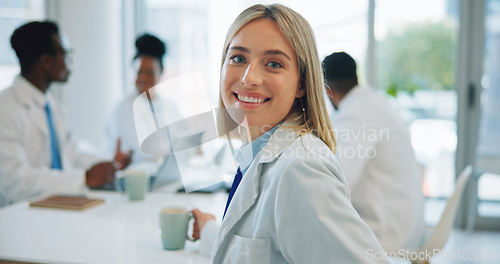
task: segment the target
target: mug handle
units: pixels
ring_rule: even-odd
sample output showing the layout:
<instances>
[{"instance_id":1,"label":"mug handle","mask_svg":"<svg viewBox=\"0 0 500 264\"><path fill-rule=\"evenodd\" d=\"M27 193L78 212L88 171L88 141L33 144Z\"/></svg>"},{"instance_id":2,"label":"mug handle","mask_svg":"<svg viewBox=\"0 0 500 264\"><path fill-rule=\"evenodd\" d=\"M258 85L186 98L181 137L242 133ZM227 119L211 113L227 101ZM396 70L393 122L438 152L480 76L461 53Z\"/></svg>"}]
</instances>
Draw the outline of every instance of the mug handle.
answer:
<instances>
[{"instance_id":1,"label":"mug handle","mask_svg":"<svg viewBox=\"0 0 500 264\"><path fill-rule=\"evenodd\" d=\"M187 235L187 239L193 242L197 240L195 239L191 236L188 234ZM188 223L193 217L194 219L194 214L190 212L189 211L189 216Z\"/></svg>"},{"instance_id":2,"label":"mug handle","mask_svg":"<svg viewBox=\"0 0 500 264\"><path fill-rule=\"evenodd\" d=\"M122 193L124 193L126 192L125 179L124 177L117 177L119 178L115 178L114 185L115 185L115 189Z\"/></svg>"}]
</instances>

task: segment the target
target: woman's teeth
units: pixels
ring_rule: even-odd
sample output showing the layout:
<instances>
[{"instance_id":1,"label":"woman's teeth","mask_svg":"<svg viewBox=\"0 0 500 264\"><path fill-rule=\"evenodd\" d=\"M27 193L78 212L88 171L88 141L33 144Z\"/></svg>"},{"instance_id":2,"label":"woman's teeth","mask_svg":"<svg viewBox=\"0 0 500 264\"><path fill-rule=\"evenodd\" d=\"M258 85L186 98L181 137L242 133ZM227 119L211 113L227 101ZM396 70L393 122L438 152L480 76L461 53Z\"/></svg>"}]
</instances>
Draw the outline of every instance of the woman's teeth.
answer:
<instances>
[{"instance_id":1,"label":"woman's teeth","mask_svg":"<svg viewBox=\"0 0 500 264\"><path fill-rule=\"evenodd\" d=\"M266 101L267 100L262 98L258 98L243 96L237 95L237 98L242 101L244 102L251 103L262 103Z\"/></svg>"}]
</instances>

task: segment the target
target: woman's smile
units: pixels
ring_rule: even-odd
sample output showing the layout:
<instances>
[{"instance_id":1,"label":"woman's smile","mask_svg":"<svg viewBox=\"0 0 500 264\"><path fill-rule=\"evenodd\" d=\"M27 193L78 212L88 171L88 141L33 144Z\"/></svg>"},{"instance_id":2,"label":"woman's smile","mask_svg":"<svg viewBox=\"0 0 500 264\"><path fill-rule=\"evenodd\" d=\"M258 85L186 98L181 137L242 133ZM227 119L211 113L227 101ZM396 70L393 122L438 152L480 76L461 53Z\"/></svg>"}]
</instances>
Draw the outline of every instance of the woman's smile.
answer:
<instances>
[{"instance_id":1,"label":"woman's smile","mask_svg":"<svg viewBox=\"0 0 500 264\"><path fill-rule=\"evenodd\" d=\"M256 108L270 101L272 99L258 94L253 93L239 92L233 92L233 94L239 104L241 104L241 107L246 108Z\"/></svg>"},{"instance_id":2,"label":"woman's smile","mask_svg":"<svg viewBox=\"0 0 500 264\"><path fill-rule=\"evenodd\" d=\"M300 96L299 74L297 58L294 49L282 33L276 23L269 19L260 19L245 25L234 37L229 45L221 74L221 92L225 107L241 110L245 115L250 130L257 131L252 137L260 136L263 127L272 128L284 120L288 114L296 98Z\"/></svg>"}]
</instances>

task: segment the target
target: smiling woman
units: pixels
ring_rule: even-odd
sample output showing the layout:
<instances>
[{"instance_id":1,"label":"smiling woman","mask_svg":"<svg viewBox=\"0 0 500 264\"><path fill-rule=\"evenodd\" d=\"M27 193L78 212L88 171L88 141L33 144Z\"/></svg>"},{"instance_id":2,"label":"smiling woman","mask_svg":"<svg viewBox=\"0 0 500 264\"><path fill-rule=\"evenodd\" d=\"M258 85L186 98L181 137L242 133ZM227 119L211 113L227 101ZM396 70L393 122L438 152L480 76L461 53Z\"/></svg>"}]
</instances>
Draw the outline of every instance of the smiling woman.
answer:
<instances>
[{"instance_id":1,"label":"smiling woman","mask_svg":"<svg viewBox=\"0 0 500 264\"><path fill-rule=\"evenodd\" d=\"M285 15L278 13L270 13L258 16L249 12L241 14L228 30L224 44L222 60L221 83L221 92L219 100L219 107L226 110L238 124L248 123L248 134L241 137L253 140L275 126L286 118L289 122L288 126L292 126L302 134L311 132L321 139L334 151L336 146L326 109L323 94L323 78L320 63L315 61L318 56L314 35L309 23L300 15L295 12ZM227 135L235 126L230 121L220 117L219 126L220 135ZM241 85L232 84L231 92L224 91L225 87L232 82L232 78L224 79L227 74L234 79L236 70L240 68ZM252 98L252 102L261 99L262 104L251 105L245 102L245 98ZM279 111L274 117L264 114L264 109L272 111ZM289 91L287 95L283 95L285 91ZM223 96L227 93L233 96ZM228 106L224 103L227 98ZM238 133L245 134L245 130ZM310 104L317 107L308 107ZM240 44L245 40L245 45Z\"/></svg>"},{"instance_id":2,"label":"smiling woman","mask_svg":"<svg viewBox=\"0 0 500 264\"><path fill-rule=\"evenodd\" d=\"M251 22L235 35L229 47L223 66L221 74L221 94L225 107L240 110L246 115L251 140L255 139L268 130L282 122L289 113L296 98L301 98L304 94L304 89L301 89L299 81L299 71L294 49L281 32L276 23L269 19L260 19ZM271 115L265 113L273 113Z\"/></svg>"},{"instance_id":3,"label":"smiling woman","mask_svg":"<svg viewBox=\"0 0 500 264\"><path fill-rule=\"evenodd\" d=\"M219 134L229 140L247 138L249 142L240 149L236 156L239 167L230 191L222 223L216 239L213 235L218 228L214 222L215 216L194 209L195 221L193 228L193 237L201 239L200 251L210 252L213 247L213 263L328 263L333 259L341 263L385 263L384 253L374 235L352 207L344 177L333 153L335 141L325 107L323 77L312 31L307 21L296 12L282 5L252 5L238 16L228 31L223 51L220 90L220 106L230 114L221 116ZM375 252L380 259L370 259L368 252ZM243 135L227 136L235 131L244 131ZM233 130L228 124L236 125ZM325 246L332 250L324 250Z\"/></svg>"}]
</instances>

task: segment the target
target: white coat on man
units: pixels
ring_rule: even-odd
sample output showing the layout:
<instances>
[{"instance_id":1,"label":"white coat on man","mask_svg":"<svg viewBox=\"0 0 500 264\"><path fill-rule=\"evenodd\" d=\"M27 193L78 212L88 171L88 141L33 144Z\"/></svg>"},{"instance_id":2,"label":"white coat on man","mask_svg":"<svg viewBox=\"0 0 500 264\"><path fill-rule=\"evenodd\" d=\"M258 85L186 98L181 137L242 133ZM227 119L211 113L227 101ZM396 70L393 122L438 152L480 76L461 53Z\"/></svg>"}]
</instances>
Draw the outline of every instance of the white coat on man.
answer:
<instances>
[{"instance_id":1,"label":"white coat on man","mask_svg":"<svg viewBox=\"0 0 500 264\"><path fill-rule=\"evenodd\" d=\"M0 206L50 193L78 193L85 190L85 182L86 168L98 161L94 153L90 154L80 151L66 126L63 111L59 105L49 93L44 94L21 76L16 76L13 85L0 93ZM49 102L52 112L52 119L57 136L63 170L57 170L51 169L51 146L45 104Z\"/></svg>"},{"instance_id":2,"label":"white coat on man","mask_svg":"<svg viewBox=\"0 0 500 264\"><path fill-rule=\"evenodd\" d=\"M393 109L384 98L366 86L354 86L340 102L337 109L332 116L332 124L336 133L338 148L336 155L343 169L351 194L353 206L375 234L386 252L397 252L402 249L414 251L419 248L425 238L427 231L423 218L424 197L422 191L422 179L418 165L413 152L410 135L407 127L400 117L398 112Z\"/></svg>"}]
</instances>

